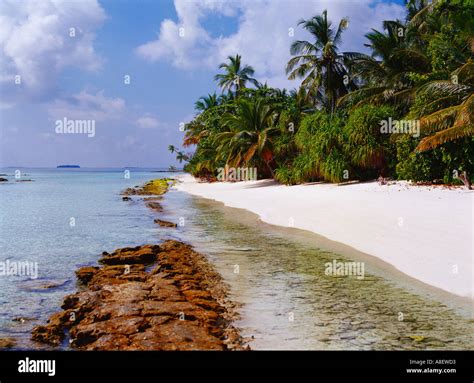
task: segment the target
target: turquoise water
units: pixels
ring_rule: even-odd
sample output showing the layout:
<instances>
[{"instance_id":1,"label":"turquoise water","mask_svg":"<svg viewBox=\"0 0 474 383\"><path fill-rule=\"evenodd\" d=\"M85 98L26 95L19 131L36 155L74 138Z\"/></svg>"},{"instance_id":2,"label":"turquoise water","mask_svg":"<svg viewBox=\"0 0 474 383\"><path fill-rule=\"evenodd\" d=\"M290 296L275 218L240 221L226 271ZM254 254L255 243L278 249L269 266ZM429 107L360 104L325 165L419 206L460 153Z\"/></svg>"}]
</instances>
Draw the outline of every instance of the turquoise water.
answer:
<instances>
[{"instance_id":1,"label":"turquoise water","mask_svg":"<svg viewBox=\"0 0 474 383\"><path fill-rule=\"evenodd\" d=\"M95 265L101 253L121 247L160 242L169 238L186 241L208 257L229 286L230 297L241 316L236 323L253 349L347 349L358 350L381 349L474 349L474 324L472 303L427 287L374 260L340 250L310 233L264 224L251 214L172 189L164 196L162 214L147 209L140 198L133 196L133 201L123 201L119 193L126 188L142 184L148 180L173 175L148 171L132 171L128 180L122 170L64 170L24 169L22 179L32 179L32 182L16 182L13 176L14 169L0 169L10 181L0 183L0 260L38 262L38 279L32 279L26 276L0 276L0 337L16 338L18 348L45 348L30 340L31 328L37 324L43 324L52 313L59 311L64 296L77 290L75 270L82 265ZM365 278L325 276L325 264L334 260L365 261ZM161 228L152 221L158 217L181 224L177 229Z\"/></svg>"},{"instance_id":2,"label":"turquoise water","mask_svg":"<svg viewBox=\"0 0 474 383\"><path fill-rule=\"evenodd\" d=\"M123 189L141 184L152 178L166 177L167 173L155 173L148 171L131 171L128 180L121 169L100 171L83 169L21 169L21 180L31 179L31 182L16 182L14 175L15 169L0 169L9 181L0 183L0 261L37 263L39 278L33 279L28 276L0 276L0 336L19 338L20 346L37 347L29 342L29 330L35 323L44 322L51 313L57 310L63 296L76 290L75 270L80 266L95 263L102 251L111 251L120 247L160 241L160 231L153 222L151 211L142 205L122 201L120 193ZM24 321L12 321L21 317Z\"/></svg>"}]
</instances>

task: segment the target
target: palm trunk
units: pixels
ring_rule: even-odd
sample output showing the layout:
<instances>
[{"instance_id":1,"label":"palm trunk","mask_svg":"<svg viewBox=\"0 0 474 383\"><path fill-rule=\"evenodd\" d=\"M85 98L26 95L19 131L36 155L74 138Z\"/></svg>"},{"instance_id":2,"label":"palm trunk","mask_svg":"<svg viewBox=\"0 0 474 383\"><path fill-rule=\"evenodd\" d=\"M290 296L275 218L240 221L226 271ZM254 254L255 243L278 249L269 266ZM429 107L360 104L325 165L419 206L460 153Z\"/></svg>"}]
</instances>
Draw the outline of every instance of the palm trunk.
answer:
<instances>
[{"instance_id":1,"label":"palm trunk","mask_svg":"<svg viewBox=\"0 0 474 383\"><path fill-rule=\"evenodd\" d=\"M266 166L269 171L271 177L274 178L274 174L272 169L269 164L269 163L270 162L264 161L266 165Z\"/></svg>"},{"instance_id":2,"label":"palm trunk","mask_svg":"<svg viewBox=\"0 0 474 383\"><path fill-rule=\"evenodd\" d=\"M472 190L472 185L470 181L470 177L468 176L467 171L465 171L458 176L458 177L463 183L466 186L468 190Z\"/></svg>"}]
</instances>

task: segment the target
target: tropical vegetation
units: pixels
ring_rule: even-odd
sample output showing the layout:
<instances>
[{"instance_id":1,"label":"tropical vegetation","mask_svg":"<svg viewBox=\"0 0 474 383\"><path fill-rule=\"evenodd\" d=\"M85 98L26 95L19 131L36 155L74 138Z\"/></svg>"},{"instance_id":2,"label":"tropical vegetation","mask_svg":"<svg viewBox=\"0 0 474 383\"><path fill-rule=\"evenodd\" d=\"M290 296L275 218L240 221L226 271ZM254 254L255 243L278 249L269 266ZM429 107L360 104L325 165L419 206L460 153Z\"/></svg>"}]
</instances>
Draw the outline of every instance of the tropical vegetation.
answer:
<instances>
[{"instance_id":1,"label":"tropical vegetation","mask_svg":"<svg viewBox=\"0 0 474 383\"><path fill-rule=\"evenodd\" d=\"M298 86L292 90L273 88L254 79L255 70L251 65L243 65L241 55L230 56L226 62L220 64L215 79L222 94L210 93L195 102L196 115L185 127L183 147L195 148L193 154L185 154L170 145L170 150L177 153L178 160L187 162L184 168L195 176L213 180L219 168L226 166L257 167L259 178L273 178L281 183L292 184L314 181L340 182L386 178L428 182L471 185L474 175L474 24L474 4L468 0L411 0L406 2L406 20L385 20L382 30L372 30L366 34L366 52L341 52L340 47L350 20L343 19L334 24L326 12L301 20L298 26L307 32L308 40L295 40L289 47L291 59L281 67ZM387 132L380 128L383 121L397 124L398 128Z\"/></svg>"}]
</instances>

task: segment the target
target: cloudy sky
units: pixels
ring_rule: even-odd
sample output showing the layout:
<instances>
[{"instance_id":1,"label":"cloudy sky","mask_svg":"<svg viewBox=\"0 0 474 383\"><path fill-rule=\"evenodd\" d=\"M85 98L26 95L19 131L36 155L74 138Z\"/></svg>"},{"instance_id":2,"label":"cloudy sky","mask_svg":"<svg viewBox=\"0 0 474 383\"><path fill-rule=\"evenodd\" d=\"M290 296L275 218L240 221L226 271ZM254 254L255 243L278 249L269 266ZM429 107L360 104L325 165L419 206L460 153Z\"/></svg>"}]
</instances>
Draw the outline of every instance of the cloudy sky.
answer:
<instances>
[{"instance_id":1,"label":"cloudy sky","mask_svg":"<svg viewBox=\"0 0 474 383\"><path fill-rule=\"evenodd\" d=\"M176 162L166 148L171 144L179 146L182 136L180 124L189 121L194 114L193 105L198 97L217 90L213 78L219 64L229 55L241 54L245 63L253 66L257 80L276 87L296 88L299 83L285 79L284 67L289 58L289 46L293 40L309 37L296 26L300 18L308 18L327 9L329 18L336 24L343 17L349 17L349 27L343 36L342 51L363 51L364 35L372 28L380 29L382 20L404 18L403 0L198 0L76 0L1 0L0 5L0 166L53 167L59 164L79 164L83 167L167 167ZM90 138L85 134L57 134L55 121L64 119L95 120L95 136Z\"/></svg>"}]
</instances>

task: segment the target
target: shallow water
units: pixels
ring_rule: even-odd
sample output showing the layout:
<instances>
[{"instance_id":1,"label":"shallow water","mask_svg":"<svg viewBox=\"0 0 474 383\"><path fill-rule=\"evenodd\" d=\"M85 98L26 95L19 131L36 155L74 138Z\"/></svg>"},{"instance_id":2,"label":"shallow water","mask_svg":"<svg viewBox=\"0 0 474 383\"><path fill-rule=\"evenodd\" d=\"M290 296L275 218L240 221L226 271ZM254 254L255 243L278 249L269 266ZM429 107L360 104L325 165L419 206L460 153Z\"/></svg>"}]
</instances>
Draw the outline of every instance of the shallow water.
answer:
<instances>
[{"instance_id":1,"label":"shallow water","mask_svg":"<svg viewBox=\"0 0 474 383\"><path fill-rule=\"evenodd\" d=\"M0 185L0 241L1 259L38 261L39 279L33 280L23 277L0 277L0 336L17 337L19 349L45 347L29 341L32 325L44 322L51 313L58 311L64 295L77 290L74 272L80 265L95 264L101 251L110 251L119 247L159 242L167 238L184 239L206 254L229 285L231 299L239 305L240 319L237 324L253 349L474 349L474 324L471 301L463 300L416 282L374 259L300 230L280 228L262 223L251 214L174 190L165 195L163 218L183 224L176 229L157 227L152 220L158 214L149 210L135 197L133 202L121 201L120 190L167 174L146 172L132 172L132 179L125 179L120 171L94 172L43 171L29 170L35 182ZM329 276L325 274L325 262L356 260L365 263L365 275L362 280L352 276ZM75 217L75 227L70 225L70 217ZM19 317L27 318L22 322L12 320Z\"/></svg>"},{"instance_id":2,"label":"shallow water","mask_svg":"<svg viewBox=\"0 0 474 383\"><path fill-rule=\"evenodd\" d=\"M238 209L227 208L218 203L195 197L182 197L183 192L171 191L166 198L170 208L178 201L184 204L181 209L170 215L170 219L184 218L185 225L181 230L183 239L190 241L201 251L207 253L230 287L232 300L240 304L241 320L237 323L253 349L313 349L326 350L349 349L357 350L426 349L474 349L474 323L472 302L466 299L459 299L413 280L370 257L350 251L350 257L325 250L319 246L331 247L329 241L299 230L281 228L262 223L254 216ZM365 273L363 280L353 276L334 276L325 274L325 263L334 261L364 261Z\"/></svg>"},{"instance_id":3,"label":"shallow water","mask_svg":"<svg viewBox=\"0 0 474 383\"><path fill-rule=\"evenodd\" d=\"M16 182L13 176L15 169L1 169L0 173L5 173L10 182L0 184L0 261L38 263L38 279L33 279L28 276L0 276L0 337L12 337L18 339L18 347L45 347L30 341L30 331L33 325L45 322L49 315L58 310L64 296L76 290L75 270L82 265L95 264L102 251L111 251L119 247L134 246L149 242L156 242L158 231L152 220L152 213L142 204L132 204L122 201L120 193L125 188L140 184L150 179L165 176L165 173L139 172L131 171L130 178L126 178L122 170L92 171L85 169L50 170L42 169L22 169L22 179L32 179L32 182Z\"/></svg>"}]
</instances>

